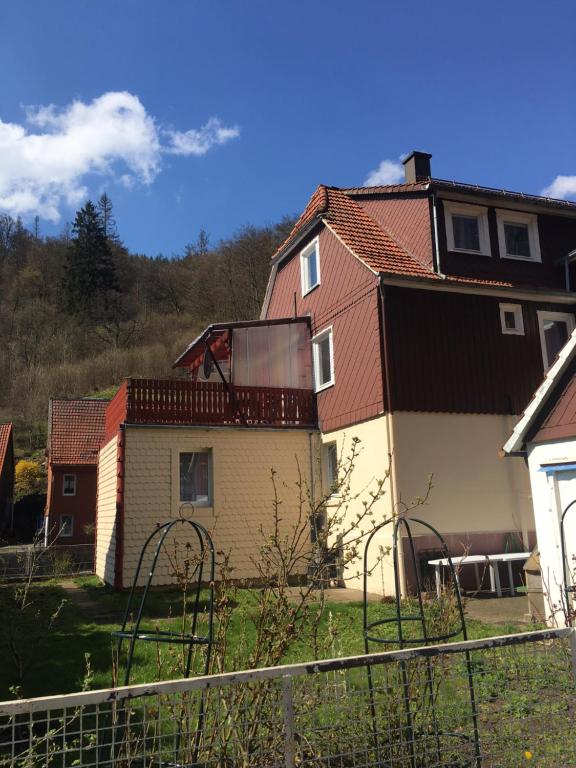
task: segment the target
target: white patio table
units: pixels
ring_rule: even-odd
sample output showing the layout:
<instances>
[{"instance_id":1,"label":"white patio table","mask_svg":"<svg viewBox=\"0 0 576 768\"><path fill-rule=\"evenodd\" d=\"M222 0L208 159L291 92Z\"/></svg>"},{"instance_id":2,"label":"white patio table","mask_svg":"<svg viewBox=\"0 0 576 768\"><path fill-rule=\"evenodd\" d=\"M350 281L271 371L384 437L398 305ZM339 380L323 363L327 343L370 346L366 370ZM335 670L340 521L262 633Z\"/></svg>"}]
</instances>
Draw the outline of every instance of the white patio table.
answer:
<instances>
[{"instance_id":1,"label":"white patio table","mask_svg":"<svg viewBox=\"0 0 576 768\"><path fill-rule=\"evenodd\" d=\"M509 586L509 591L511 595L515 594L512 566L512 562L527 560L531 552L521 552L519 553L508 553L451 557L452 562L455 568L457 582L460 587L458 574L459 566L474 565L477 588L480 589L481 583L479 568L480 564L488 565L489 570L491 591L496 593L498 597L502 597L502 589L498 567L499 563L506 563L508 568ZM437 594L440 598L442 585L441 574L441 567L448 567L448 558L442 558L428 561L428 564L435 567L435 578Z\"/></svg>"}]
</instances>

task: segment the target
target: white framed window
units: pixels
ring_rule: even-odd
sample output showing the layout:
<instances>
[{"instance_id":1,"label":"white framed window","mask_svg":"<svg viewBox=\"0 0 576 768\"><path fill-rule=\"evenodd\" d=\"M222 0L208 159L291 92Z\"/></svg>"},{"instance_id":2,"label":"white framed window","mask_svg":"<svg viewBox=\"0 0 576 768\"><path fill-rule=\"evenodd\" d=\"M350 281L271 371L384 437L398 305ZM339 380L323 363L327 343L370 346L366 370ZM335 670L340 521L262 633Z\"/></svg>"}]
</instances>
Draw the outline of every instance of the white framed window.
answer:
<instances>
[{"instance_id":1,"label":"white framed window","mask_svg":"<svg viewBox=\"0 0 576 768\"><path fill-rule=\"evenodd\" d=\"M62 494L65 496L76 496L76 474L64 474L63 479Z\"/></svg>"},{"instance_id":2,"label":"white framed window","mask_svg":"<svg viewBox=\"0 0 576 768\"><path fill-rule=\"evenodd\" d=\"M536 215L517 211L503 210L496 210L500 258L502 258L541 262L540 244L537 219Z\"/></svg>"},{"instance_id":3,"label":"white framed window","mask_svg":"<svg viewBox=\"0 0 576 768\"><path fill-rule=\"evenodd\" d=\"M62 515L60 518L60 526L59 535L63 537L72 537L74 529L74 519L73 515Z\"/></svg>"},{"instance_id":4,"label":"white framed window","mask_svg":"<svg viewBox=\"0 0 576 768\"><path fill-rule=\"evenodd\" d=\"M487 212L486 207L448 201L444 201L445 220L448 250L465 253L490 256L491 254Z\"/></svg>"},{"instance_id":5,"label":"white framed window","mask_svg":"<svg viewBox=\"0 0 576 768\"><path fill-rule=\"evenodd\" d=\"M212 453L208 450L203 451L185 452L179 454L179 503L190 503L196 506L212 506Z\"/></svg>"},{"instance_id":6,"label":"white framed window","mask_svg":"<svg viewBox=\"0 0 576 768\"><path fill-rule=\"evenodd\" d=\"M330 491L336 494L339 476L338 465L338 459L337 442L331 442L329 443L325 443L323 447L326 487Z\"/></svg>"},{"instance_id":7,"label":"white framed window","mask_svg":"<svg viewBox=\"0 0 576 768\"><path fill-rule=\"evenodd\" d=\"M320 270L319 247L319 241L316 237L300 254L302 296L304 296L320 284Z\"/></svg>"},{"instance_id":8,"label":"white framed window","mask_svg":"<svg viewBox=\"0 0 576 768\"><path fill-rule=\"evenodd\" d=\"M537 311L544 369L546 371L550 368L559 352L567 341L575 326L574 315L567 313L544 311Z\"/></svg>"},{"instance_id":9,"label":"white framed window","mask_svg":"<svg viewBox=\"0 0 576 768\"><path fill-rule=\"evenodd\" d=\"M334 371L333 336L332 327L330 327L313 337L312 342L314 377L314 381L315 391L318 392L335 384Z\"/></svg>"},{"instance_id":10,"label":"white framed window","mask_svg":"<svg viewBox=\"0 0 576 768\"><path fill-rule=\"evenodd\" d=\"M500 303L500 314L502 333L508 335L524 335L524 328L522 306L517 304L510 304Z\"/></svg>"}]
</instances>

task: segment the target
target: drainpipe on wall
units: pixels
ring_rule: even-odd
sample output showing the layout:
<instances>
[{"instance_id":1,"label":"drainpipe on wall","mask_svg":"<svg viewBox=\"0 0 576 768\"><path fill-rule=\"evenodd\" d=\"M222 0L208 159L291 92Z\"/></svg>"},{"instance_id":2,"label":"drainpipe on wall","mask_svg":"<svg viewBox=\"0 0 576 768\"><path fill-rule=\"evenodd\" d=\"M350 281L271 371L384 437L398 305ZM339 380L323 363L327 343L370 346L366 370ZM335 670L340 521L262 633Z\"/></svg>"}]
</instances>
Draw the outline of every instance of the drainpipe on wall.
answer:
<instances>
[{"instance_id":1,"label":"drainpipe on wall","mask_svg":"<svg viewBox=\"0 0 576 768\"><path fill-rule=\"evenodd\" d=\"M392 410L389 363L388 339L385 306L385 288L380 277L379 288L381 321L382 337L382 350L384 374L386 393L386 428L390 459L390 489L393 512L398 508L399 500L397 496L398 481L397 480L395 454L395 445L394 422ZM407 590L402 537L398 537L399 582L402 596L406 596Z\"/></svg>"}]
</instances>

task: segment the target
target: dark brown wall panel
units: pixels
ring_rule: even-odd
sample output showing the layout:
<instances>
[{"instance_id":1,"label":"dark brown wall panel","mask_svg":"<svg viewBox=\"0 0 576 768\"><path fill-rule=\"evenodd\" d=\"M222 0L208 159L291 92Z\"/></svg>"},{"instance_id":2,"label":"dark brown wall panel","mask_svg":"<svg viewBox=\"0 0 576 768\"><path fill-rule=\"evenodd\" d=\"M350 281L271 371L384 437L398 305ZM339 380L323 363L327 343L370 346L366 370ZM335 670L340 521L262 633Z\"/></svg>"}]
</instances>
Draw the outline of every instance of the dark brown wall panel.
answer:
<instances>
[{"instance_id":1,"label":"dark brown wall panel","mask_svg":"<svg viewBox=\"0 0 576 768\"><path fill-rule=\"evenodd\" d=\"M294 315L294 296L296 292L296 313L301 316L310 314L312 319L312 331L315 335L331 325L333 330L335 373L335 386L318 393L318 409L320 426L323 431L334 430L377 415L384 411L378 304L378 278L351 254L329 230L323 229L320 234L320 264L321 284L306 296L301 296L299 255L292 257L277 274L267 316L271 318L288 317Z\"/></svg>"},{"instance_id":2,"label":"dark brown wall panel","mask_svg":"<svg viewBox=\"0 0 576 768\"><path fill-rule=\"evenodd\" d=\"M387 287L385 292L386 320L389 343L392 410L410 411L513 414L522 412L544 376L537 313L537 309L565 312L575 311L576 307L477 295ZM522 304L525 336L502 334L499 307L500 302Z\"/></svg>"},{"instance_id":3,"label":"dark brown wall panel","mask_svg":"<svg viewBox=\"0 0 576 768\"><path fill-rule=\"evenodd\" d=\"M520 285L563 290L565 286L564 266L557 261L576 247L576 220L560 216L538 215L538 226L542 263L532 262L504 258L500 259L498 242L496 208L488 206L488 216L491 250L491 256L484 256L447 251L446 225L442 200L437 200L438 229L441 258L441 269L445 274L511 282ZM575 273L572 269L572 281Z\"/></svg>"},{"instance_id":4,"label":"dark brown wall panel","mask_svg":"<svg viewBox=\"0 0 576 768\"><path fill-rule=\"evenodd\" d=\"M392 197L380 199L358 199L357 201L375 221L381 225L393 238L421 263L431 268L433 267L433 253L430 216L429 200L427 195L418 197Z\"/></svg>"}]
</instances>

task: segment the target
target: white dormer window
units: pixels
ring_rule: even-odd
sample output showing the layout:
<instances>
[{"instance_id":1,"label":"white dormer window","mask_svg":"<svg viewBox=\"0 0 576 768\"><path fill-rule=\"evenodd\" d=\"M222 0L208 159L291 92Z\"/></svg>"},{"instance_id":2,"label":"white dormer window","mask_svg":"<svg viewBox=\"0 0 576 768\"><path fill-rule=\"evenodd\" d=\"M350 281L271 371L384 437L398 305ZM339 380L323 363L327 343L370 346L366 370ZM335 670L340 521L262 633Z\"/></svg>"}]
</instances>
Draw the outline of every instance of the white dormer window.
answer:
<instances>
[{"instance_id":1,"label":"white dormer window","mask_svg":"<svg viewBox=\"0 0 576 768\"><path fill-rule=\"evenodd\" d=\"M445 219L448 250L465 253L491 256L487 213L487 209L481 206L462 204L444 200Z\"/></svg>"},{"instance_id":2,"label":"white dormer window","mask_svg":"<svg viewBox=\"0 0 576 768\"><path fill-rule=\"evenodd\" d=\"M516 211L502 210L497 210L497 220L500 257L505 258L541 262L540 246L537 219L536 215Z\"/></svg>"},{"instance_id":3,"label":"white dormer window","mask_svg":"<svg viewBox=\"0 0 576 768\"><path fill-rule=\"evenodd\" d=\"M524 326L523 321L522 306L517 304L508 304L500 303L500 314L502 333L506 335L524 335Z\"/></svg>"},{"instance_id":4,"label":"white dormer window","mask_svg":"<svg viewBox=\"0 0 576 768\"><path fill-rule=\"evenodd\" d=\"M304 296L320 284L320 273L319 250L319 244L317 237L300 253L301 271L302 296Z\"/></svg>"}]
</instances>

